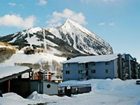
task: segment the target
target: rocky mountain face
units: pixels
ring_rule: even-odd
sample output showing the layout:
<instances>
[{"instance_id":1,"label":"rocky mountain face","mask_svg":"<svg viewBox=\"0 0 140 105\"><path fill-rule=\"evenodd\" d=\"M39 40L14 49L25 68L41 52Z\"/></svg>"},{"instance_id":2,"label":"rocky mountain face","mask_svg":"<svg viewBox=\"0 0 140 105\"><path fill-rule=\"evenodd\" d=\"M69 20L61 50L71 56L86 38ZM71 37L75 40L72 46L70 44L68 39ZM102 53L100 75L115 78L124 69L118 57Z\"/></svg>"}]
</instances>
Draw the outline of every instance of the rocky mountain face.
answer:
<instances>
[{"instance_id":1,"label":"rocky mountain face","mask_svg":"<svg viewBox=\"0 0 140 105\"><path fill-rule=\"evenodd\" d=\"M53 54L58 56L71 57L82 55L99 55L112 54L113 52L112 47L106 42L98 36L88 30L77 23L69 19L62 25L63 26L53 28L43 29L39 27L33 28L12 34L6 36L0 37L0 41L4 41L19 46L19 49L21 49L27 46L29 46L35 48L45 48L46 51Z\"/></svg>"}]
</instances>

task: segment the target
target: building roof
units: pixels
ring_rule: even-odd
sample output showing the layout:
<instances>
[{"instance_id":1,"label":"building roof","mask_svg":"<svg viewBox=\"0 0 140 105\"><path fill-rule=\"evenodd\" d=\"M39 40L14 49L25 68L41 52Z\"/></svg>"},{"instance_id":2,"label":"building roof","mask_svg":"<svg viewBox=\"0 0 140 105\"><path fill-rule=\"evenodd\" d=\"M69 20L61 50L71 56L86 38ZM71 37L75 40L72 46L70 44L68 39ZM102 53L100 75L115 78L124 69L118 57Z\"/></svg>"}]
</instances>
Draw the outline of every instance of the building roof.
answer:
<instances>
[{"instance_id":1,"label":"building roof","mask_svg":"<svg viewBox=\"0 0 140 105\"><path fill-rule=\"evenodd\" d=\"M84 87L91 86L91 84L87 83L83 81L83 82L75 80L68 80L70 81L65 81L61 83L59 83L58 87L67 87L69 86L72 87L70 86L75 87Z\"/></svg>"},{"instance_id":2,"label":"building roof","mask_svg":"<svg viewBox=\"0 0 140 105\"><path fill-rule=\"evenodd\" d=\"M113 60L118 58L118 54L111 54L109 55L105 55L91 56L83 56L72 58L62 63L65 63L63 64L68 63L81 63L94 62L104 62Z\"/></svg>"},{"instance_id":3,"label":"building roof","mask_svg":"<svg viewBox=\"0 0 140 105\"><path fill-rule=\"evenodd\" d=\"M7 80L8 77L8 79L13 78L22 74L28 71L30 69L28 67L20 66L12 66L4 65L0 65L0 82L3 81Z\"/></svg>"}]
</instances>

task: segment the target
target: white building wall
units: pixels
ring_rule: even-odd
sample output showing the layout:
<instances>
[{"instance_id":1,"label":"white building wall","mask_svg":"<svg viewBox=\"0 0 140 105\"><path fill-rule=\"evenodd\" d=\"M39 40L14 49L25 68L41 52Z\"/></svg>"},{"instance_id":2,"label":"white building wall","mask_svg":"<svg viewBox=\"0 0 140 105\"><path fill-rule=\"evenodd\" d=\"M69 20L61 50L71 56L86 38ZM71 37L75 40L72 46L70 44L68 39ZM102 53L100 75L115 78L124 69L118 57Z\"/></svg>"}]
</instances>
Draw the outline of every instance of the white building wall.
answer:
<instances>
[{"instance_id":1,"label":"white building wall","mask_svg":"<svg viewBox=\"0 0 140 105\"><path fill-rule=\"evenodd\" d=\"M49 82L44 81L46 82L43 82L43 93L46 94L50 95L54 95L58 94L58 84Z\"/></svg>"}]
</instances>

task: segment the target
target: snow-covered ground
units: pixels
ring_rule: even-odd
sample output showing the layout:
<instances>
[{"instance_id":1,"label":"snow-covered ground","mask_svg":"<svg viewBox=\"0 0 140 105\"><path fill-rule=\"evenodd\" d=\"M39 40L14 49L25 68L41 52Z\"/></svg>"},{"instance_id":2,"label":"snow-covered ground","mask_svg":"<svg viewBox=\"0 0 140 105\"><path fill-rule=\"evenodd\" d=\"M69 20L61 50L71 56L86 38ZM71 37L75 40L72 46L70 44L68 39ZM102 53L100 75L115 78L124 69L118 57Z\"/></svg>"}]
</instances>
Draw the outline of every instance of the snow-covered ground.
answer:
<instances>
[{"instance_id":1,"label":"snow-covered ground","mask_svg":"<svg viewBox=\"0 0 140 105\"><path fill-rule=\"evenodd\" d=\"M64 96L64 97L53 96L49 96L44 94L39 94L35 92L31 94L28 98L29 99L24 99L21 97L17 95L12 93L4 94L4 98L0 98L0 105L14 105L18 104L19 105L23 105L39 103L48 103L45 105L140 105L140 85L136 85L135 82L137 80L129 80L123 81L119 79L110 80L110 79L105 80L93 79L94 80L82 81L85 83L91 83L92 87L92 91L89 93L74 95L71 97Z\"/></svg>"},{"instance_id":2,"label":"snow-covered ground","mask_svg":"<svg viewBox=\"0 0 140 105\"><path fill-rule=\"evenodd\" d=\"M29 55L24 54L23 51L18 51L17 53L12 56L9 60L5 61L5 64L9 64L9 65L17 63L32 63L32 64L44 62L49 61L47 62L54 60L59 61L57 62L62 62L66 60L67 59L63 57L59 57L52 54L44 53L37 53Z\"/></svg>"}]
</instances>

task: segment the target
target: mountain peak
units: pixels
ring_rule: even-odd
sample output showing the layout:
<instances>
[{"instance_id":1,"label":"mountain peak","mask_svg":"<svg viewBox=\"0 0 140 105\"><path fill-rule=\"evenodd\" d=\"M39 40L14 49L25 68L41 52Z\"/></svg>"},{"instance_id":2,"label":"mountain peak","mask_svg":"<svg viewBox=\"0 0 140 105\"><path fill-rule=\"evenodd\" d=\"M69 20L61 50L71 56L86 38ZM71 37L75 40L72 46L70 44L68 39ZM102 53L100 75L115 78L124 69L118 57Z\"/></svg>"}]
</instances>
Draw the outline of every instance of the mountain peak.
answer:
<instances>
[{"instance_id":1,"label":"mountain peak","mask_svg":"<svg viewBox=\"0 0 140 105\"><path fill-rule=\"evenodd\" d=\"M65 22L63 26L70 25L76 26L77 27L81 27L81 25L77 22L69 18L65 21Z\"/></svg>"},{"instance_id":2,"label":"mountain peak","mask_svg":"<svg viewBox=\"0 0 140 105\"><path fill-rule=\"evenodd\" d=\"M34 27L36 28L31 28L27 30L28 33L32 34L42 30L42 28L38 27Z\"/></svg>"},{"instance_id":3,"label":"mountain peak","mask_svg":"<svg viewBox=\"0 0 140 105\"><path fill-rule=\"evenodd\" d=\"M63 29L61 30L69 30L69 31L74 29L75 27L76 30L80 30L80 31L85 33L87 35L92 35L92 37L94 37L95 39L95 37L94 33L93 33L88 30L83 26L77 22L76 22L73 20L69 18L68 18L64 24L63 24L61 28Z\"/></svg>"},{"instance_id":4,"label":"mountain peak","mask_svg":"<svg viewBox=\"0 0 140 105\"><path fill-rule=\"evenodd\" d=\"M75 24L79 24L73 20L69 18L68 18L65 23L66 25L66 23Z\"/></svg>"}]
</instances>

